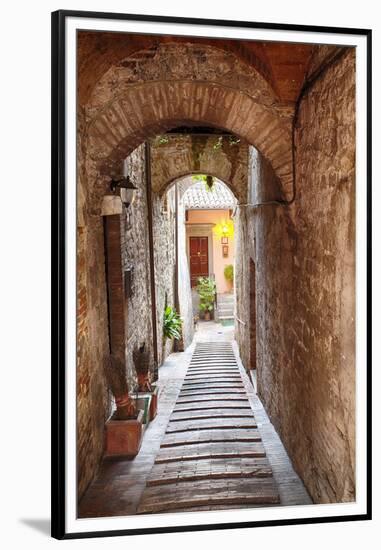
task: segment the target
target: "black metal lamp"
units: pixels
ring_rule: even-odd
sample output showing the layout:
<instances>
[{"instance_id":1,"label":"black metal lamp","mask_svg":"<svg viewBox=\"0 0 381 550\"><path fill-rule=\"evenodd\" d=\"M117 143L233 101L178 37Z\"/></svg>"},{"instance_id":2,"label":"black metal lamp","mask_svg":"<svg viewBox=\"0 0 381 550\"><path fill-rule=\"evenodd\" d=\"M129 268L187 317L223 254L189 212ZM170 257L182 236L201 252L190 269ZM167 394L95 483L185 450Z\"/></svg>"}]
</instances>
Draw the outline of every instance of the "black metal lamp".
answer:
<instances>
[{"instance_id":1,"label":"black metal lamp","mask_svg":"<svg viewBox=\"0 0 381 550\"><path fill-rule=\"evenodd\" d=\"M110 189L114 194L117 188L121 190L120 195L122 201L125 207L127 208L132 205L133 201L134 201L137 189L133 184L128 176L126 177L122 177L118 179L112 179L110 185Z\"/></svg>"}]
</instances>

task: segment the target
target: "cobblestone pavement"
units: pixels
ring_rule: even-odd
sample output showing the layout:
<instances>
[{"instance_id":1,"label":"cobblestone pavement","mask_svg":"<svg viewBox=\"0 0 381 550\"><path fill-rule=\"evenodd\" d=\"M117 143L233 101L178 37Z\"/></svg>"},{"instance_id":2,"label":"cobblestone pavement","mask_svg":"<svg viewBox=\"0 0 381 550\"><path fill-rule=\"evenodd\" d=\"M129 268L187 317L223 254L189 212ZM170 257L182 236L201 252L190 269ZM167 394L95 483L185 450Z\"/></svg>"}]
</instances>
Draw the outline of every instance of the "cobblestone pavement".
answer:
<instances>
[{"instance_id":1,"label":"cobblestone pavement","mask_svg":"<svg viewBox=\"0 0 381 550\"><path fill-rule=\"evenodd\" d=\"M104 460L97 477L84 496L79 506L79 517L98 517L169 511L204 510L256 506L311 504L310 499L302 483L294 471L286 453L258 398L243 368L238 355L232 327L224 327L212 321L199 325L193 344L185 352L172 354L160 369L159 378L160 394L157 418L147 427L139 454L131 461Z\"/></svg>"}]
</instances>

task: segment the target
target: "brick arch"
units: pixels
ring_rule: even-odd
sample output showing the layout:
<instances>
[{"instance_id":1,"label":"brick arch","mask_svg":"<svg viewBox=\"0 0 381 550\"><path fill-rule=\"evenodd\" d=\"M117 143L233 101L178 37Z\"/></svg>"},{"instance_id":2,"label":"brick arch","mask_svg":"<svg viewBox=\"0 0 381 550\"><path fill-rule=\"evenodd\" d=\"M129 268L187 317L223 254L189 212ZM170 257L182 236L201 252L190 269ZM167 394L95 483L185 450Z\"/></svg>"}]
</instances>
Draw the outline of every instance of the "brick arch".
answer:
<instances>
[{"instance_id":1,"label":"brick arch","mask_svg":"<svg viewBox=\"0 0 381 550\"><path fill-rule=\"evenodd\" d=\"M105 174L120 172L120 163L140 143L175 126L192 125L200 125L220 128L233 133L257 148L271 164L282 185L285 192L290 192L292 184L292 163L291 122L289 118L282 118L272 109L261 104L248 95L237 90L215 83L187 81L158 81L132 85L101 109L91 121L88 128L88 153L91 159L96 161L100 172Z\"/></svg>"},{"instance_id":2,"label":"brick arch","mask_svg":"<svg viewBox=\"0 0 381 550\"><path fill-rule=\"evenodd\" d=\"M254 68L271 86L273 90L277 89L272 68L268 56L265 45L259 42L228 39L220 40L204 37L193 37L171 36L129 35L127 41L125 33L90 31L80 31L78 35L78 64L82 77L79 83L79 100L82 105L86 104L89 100L95 87L111 65L128 64L127 58L133 64L136 58L141 59L141 52L145 51L152 56L158 48L169 44L177 46L188 45L192 40L192 45L199 51L206 47L222 50L233 55L242 62Z\"/></svg>"},{"instance_id":3,"label":"brick arch","mask_svg":"<svg viewBox=\"0 0 381 550\"><path fill-rule=\"evenodd\" d=\"M173 182L188 175L195 174L207 174L217 178L225 183L230 189L239 202L246 202L247 194L249 147L247 143L242 140L238 142L230 136L176 134L172 135L167 134L164 140L154 140L151 145L152 169L151 167L152 189L161 196Z\"/></svg>"}]
</instances>

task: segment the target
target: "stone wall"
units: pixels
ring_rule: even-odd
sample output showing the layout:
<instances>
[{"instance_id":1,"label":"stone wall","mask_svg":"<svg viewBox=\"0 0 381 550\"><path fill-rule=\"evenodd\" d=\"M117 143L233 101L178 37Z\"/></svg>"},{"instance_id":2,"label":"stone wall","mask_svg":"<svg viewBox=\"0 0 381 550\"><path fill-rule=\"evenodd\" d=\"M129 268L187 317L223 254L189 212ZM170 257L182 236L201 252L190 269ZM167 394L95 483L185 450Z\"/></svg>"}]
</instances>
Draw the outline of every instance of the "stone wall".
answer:
<instances>
[{"instance_id":1,"label":"stone wall","mask_svg":"<svg viewBox=\"0 0 381 550\"><path fill-rule=\"evenodd\" d=\"M163 337L163 322L164 310L166 306L175 307L175 270L176 266L175 233L176 210L175 203L175 194L174 189L170 189L163 198L155 193L153 195L153 220L155 275L156 297L157 323L158 347L158 362L160 366L168 355L173 349L173 341L168 338L164 344Z\"/></svg>"},{"instance_id":2,"label":"stone wall","mask_svg":"<svg viewBox=\"0 0 381 550\"><path fill-rule=\"evenodd\" d=\"M241 302L237 314L245 324L237 323L237 337L245 367L250 367L249 347L244 343L249 341L248 257L252 257L256 264L257 312L257 349L258 393L292 460L314 501L319 503L353 501L355 497L355 255L354 247L355 231L354 195L355 97L354 52L350 51L324 72L308 91L301 102L296 133L296 201L291 207L271 205L239 211L240 233L237 257L236 283ZM268 167L262 167L263 159L252 150L252 176L250 201L276 198L277 182ZM243 261L240 269L238 255Z\"/></svg>"},{"instance_id":3,"label":"stone wall","mask_svg":"<svg viewBox=\"0 0 381 550\"><path fill-rule=\"evenodd\" d=\"M299 453L295 462L315 500L320 502L351 501L355 498L355 238L355 50L351 49L320 78L307 93L300 106L296 136L296 159L297 185L300 190L299 199L292 212L297 234L293 262L295 277L294 290L295 302L298 306L294 316L295 331L299 336L293 347L294 365L302 381L297 389L299 396L303 387L305 395L304 406L309 412L303 428L308 443L305 453ZM296 455L298 443L287 437L292 454ZM291 417L288 424L291 431Z\"/></svg>"},{"instance_id":4,"label":"stone wall","mask_svg":"<svg viewBox=\"0 0 381 550\"><path fill-rule=\"evenodd\" d=\"M104 378L104 367L109 357L108 320L105 275L103 228L103 220L101 216L92 216L89 206L89 190L86 184L87 180L86 168L83 160L86 154L86 138L84 114L83 109L78 110L78 151L83 163L79 163L77 193L77 366L77 433L78 497L80 498L96 473L103 451L104 424L110 412L110 401Z\"/></svg>"},{"instance_id":5,"label":"stone wall","mask_svg":"<svg viewBox=\"0 0 381 550\"><path fill-rule=\"evenodd\" d=\"M150 351L151 359L151 366L153 370L152 322L150 268L147 193L146 188L145 155L144 145L140 145L126 160L125 165L126 173L137 188L134 202L130 208L129 221L126 212L122 218L122 229L124 237L122 244L122 259L125 270L133 266L133 292L127 303L126 352L126 361L129 387L132 392L137 385L136 374L133 363L133 350L144 342Z\"/></svg>"},{"instance_id":6,"label":"stone wall","mask_svg":"<svg viewBox=\"0 0 381 550\"><path fill-rule=\"evenodd\" d=\"M110 412L110 400L104 378L104 368L109 358L109 351L107 309L103 236L103 223L102 218L90 218L87 227L79 227L77 233L77 263L79 267L77 281L77 388L77 434L78 494L80 498L95 475L103 452L104 424Z\"/></svg>"},{"instance_id":7,"label":"stone wall","mask_svg":"<svg viewBox=\"0 0 381 550\"><path fill-rule=\"evenodd\" d=\"M182 189L180 182L179 187L178 229L179 249L179 300L180 312L183 322L183 340L184 348L188 347L192 342L194 334L194 324L190 275L187 253L186 252L186 237L185 214L185 207L182 199L184 191L187 187L185 185Z\"/></svg>"}]
</instances>

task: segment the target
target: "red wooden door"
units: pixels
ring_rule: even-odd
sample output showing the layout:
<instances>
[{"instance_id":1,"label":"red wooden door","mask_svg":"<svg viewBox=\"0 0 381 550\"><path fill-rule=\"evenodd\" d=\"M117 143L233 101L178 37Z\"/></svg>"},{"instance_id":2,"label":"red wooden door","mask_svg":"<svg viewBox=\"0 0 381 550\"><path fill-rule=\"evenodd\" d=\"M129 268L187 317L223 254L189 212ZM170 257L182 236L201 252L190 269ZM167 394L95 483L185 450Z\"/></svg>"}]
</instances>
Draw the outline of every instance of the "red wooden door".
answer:
<instances>
[{"instance_id":1,"label":"red wooden door","mask_svg":"<svg viewBox=\"0 0 381 550\"><path fill-rule=\"evenodd\" d=\"M189 237L190 265L190 269L191 285L192 287L196 286L198 277L207 276L209 275L208 262L208 237Z\"/></svg>"}]
</instances>

